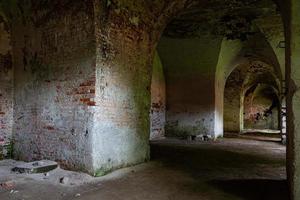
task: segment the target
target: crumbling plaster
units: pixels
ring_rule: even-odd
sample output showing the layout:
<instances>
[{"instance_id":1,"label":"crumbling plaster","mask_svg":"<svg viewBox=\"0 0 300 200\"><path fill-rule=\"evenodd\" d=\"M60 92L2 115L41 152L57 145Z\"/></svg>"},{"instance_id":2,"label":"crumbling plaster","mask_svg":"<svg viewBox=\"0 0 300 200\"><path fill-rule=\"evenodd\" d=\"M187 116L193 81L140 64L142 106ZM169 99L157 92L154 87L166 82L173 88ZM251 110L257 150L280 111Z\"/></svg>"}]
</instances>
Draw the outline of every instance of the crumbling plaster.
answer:
<instances>
[{"instance_id":1,"label":"crumbling plaster","mask_svg":"<svg viewBox=\"0 0 300 200\"><path fill-rule=\"evenodd\" d=\"M102 175L114 169L131 165L147 161L150 157L149 141L150 133L150 117L149 113L151 106L151 100L150 96L152 72L153 60L155 53L155 49L158 39L167 19L171 17L174 10L183 7L185 1L172 1L171 5L169 1L155 1L150 4L142 1L122 1L114 2L110 1L107 5L95 1L96 37L96 80L95 113L93 121L93 135L92 144L93 150L92 154L93 158L93 172L97 175Z\"/></svg>"},{"instance_id":2,"label":"crumbling plaster","mask_svg":"<svg viewBox=\"0 0 300 200\"><path fill-rule=\"evenodd\" d=\"M87 171L95 175L102 175L114 169L142 162L149 159L149 139L150 123L149 119L152 64L155 47L161 31L167 20L171 18L176 11L184 7L186 1L160 1L148 3L137 1L109 1L105 3L91 0L75 1L63 0L65 1L47 1L41 2L29 1L24 4L17 1L0 3L6 11L12 24L14 63L15 68L14 75L15 84L14 117L15 157L25 160L31 160L46 158L59 161L62 166L73 169Z\"/></svg>"},{"instance_id":3,"label":"crumbling plaster","mask_svg":"<svg viewBox=\"0 0 300 200\"><path fill-rule=\"evenodd\" d=\"M244 108L244 129L264 130L262 129L271 130L279 130L280 109L280 102L278 94L278 90L270 85L260 83L255 85L251 88L245 93Z\"/></svg>"},{"instance_id":4,"label":"crumbling plaster","mask_svg":"<svg viewBox=\"0 0 300 200\"><path fill-rule=\"evenodd\" d=\"M91 147L92 121L95 91L95 43L93 21L93 6L86 2L80 1L71 5L60 2L54 2L50 5L39 5L46 7L37 8L36 12L30 12L30 16L24 19L20 18L14 20L12 32L13 48L14 76L14 152L15 158L29 161L44 158L59 161L63 167L87 171L91 171Z\"/></svg>"},{"instance_id":5,"label":"crumbling plaster","mask_svg":"<svg viewBox=\"0 0 300 200\"><path fill-rule=\"evenodd\" d=\"M10 157L12 149L12 141L13 133L12 135L13 123L13 73L12 58L11 35L11 31L9 26L7 22L4 17L0 13L0 159L4 157Z\"/></svg>"},{"instance_id":6,"label":"crumbling plaster","mask_svg":"<svg viewBox=\"0 0 300 200\"><path fill-rule=\"evenodd\" d=\"M166 83L164 75L164 70L159 56L157 51L156 50L153 64L153 68L151 84L151 99L150 120L150 140L155 139L159 139L164 138L165 134L166 112Z\"/></svg>"}]
</instances>

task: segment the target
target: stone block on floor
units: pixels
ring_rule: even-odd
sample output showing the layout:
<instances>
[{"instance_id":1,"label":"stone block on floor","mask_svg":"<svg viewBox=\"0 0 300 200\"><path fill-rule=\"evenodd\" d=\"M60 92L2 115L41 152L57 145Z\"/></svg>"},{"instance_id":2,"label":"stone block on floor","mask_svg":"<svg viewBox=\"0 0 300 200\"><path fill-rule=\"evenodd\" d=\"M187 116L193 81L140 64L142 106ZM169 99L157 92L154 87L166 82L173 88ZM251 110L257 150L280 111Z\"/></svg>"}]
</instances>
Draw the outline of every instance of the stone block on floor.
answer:
<instances>
[{"instance_id":1,"label":"stone block on floor","mask_svg":"<svg viewBox=\"0 0 300 200\"><path fill-rule=\"evenodd\" d=\"M36 161L28 163L23 164L16 167L12 169L12 171L22 173L30 173L28 174L37 173L43 173L56 169L58 165L56 162L48 160L39 160L41 161Z\"/></svg>"}]
</instances>

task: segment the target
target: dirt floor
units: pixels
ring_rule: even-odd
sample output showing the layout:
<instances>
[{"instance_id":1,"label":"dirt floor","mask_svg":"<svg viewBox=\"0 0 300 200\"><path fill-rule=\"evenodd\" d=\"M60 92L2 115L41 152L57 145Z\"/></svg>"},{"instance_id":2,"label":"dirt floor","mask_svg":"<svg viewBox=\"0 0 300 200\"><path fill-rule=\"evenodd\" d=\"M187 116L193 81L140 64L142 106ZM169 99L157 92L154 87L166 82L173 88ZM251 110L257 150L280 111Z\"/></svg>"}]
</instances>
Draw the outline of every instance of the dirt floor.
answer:
<instances>
[{"instance_id":1,"label":"dirt floor","mask_svg":"<svg viewBox=\"0 0 300 200\"><path fill-rule=\"evenodd\" d=\"M141 165L119 170L103 177L95 178L85 174L57 169L47 174L40 174L30 175L13 173L9 170L18 163L12 160L0 161L0 196L1 200L15 199L20 200L56 200L63 199L104 200L198 200L287 200L288 195L286 182L285 161L285 147L278 142L270 140L256 138L233 138L221 139L215 142L189 142L181 140L170 139L152 142L151 147L152 161Z\"/></svg>"}]
</instances>

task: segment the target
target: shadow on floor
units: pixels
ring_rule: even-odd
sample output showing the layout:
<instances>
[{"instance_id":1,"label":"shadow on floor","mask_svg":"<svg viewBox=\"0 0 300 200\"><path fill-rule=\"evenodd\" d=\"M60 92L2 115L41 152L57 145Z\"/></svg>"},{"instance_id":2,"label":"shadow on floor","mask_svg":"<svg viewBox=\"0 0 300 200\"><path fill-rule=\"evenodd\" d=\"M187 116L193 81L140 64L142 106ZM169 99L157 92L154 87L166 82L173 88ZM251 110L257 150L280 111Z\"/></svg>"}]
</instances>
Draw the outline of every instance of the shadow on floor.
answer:
<instances>
[{"instance_id":1,"label":"shadow on floor","mask_svg":"<svg viewBox=\"0 0 300 200\"><path fill-rule=\"evenodd\" d=\"M276 167L285 166L285 160L279 157L275 156L268 156L264 151L264 154L260 153L251 152L234 150L228 146L228 149L224 148L225 147L220 148L216 146L204 145L199 145L195 147L187 146L174 145L158 144L151 144L151 159L154 161L158 161L167 166L174 167L191 173L195 175L203 169L215 170L235 168L252 171L253 167L260 164L263 165L268 165Z\"/></svg>"},{"instance_id":2,"label":"shadow on floor","mask_svg":"<svg viewBox=\"0 0 300 200\"><path fill-rule=\"evenodd\" d=\"M211 192L222 191L225 195L224 199L230 199L230 196L240 199L247 200L288 200L288 191L287 182L284 181L285 177L284 172L280 172L285 168L285 156L284 152L279 153L273 150L280 145L270 142L270 147L263 149L251 146L246 147L247 148L241 151L240 143L229 143L228 147L223 145L217 145L203 144L191 146L191 145L162 144L158 143L151 144L151 156L152 160L160 163L165 167L179 171L193 178L194 182L188 187L201 194L206 190ZM239 148L234 148L230 145L238 145ZM202 189L205 185L209 186L205 189ZM239 140L239 142L243 142L245 140ZM247 146L247 140L244 144ZM264 141L262 145L266 144Z\"/></svg>"},{"instance_id":3,"label":"shadow on floor","mask_svg":"<svg viewBox=\"0 0 300 200\"><path fill-rule=\"evenodd\" d=\"M279 134L269 133L259 133L254 132L250 133L242 133L244 134L236 133L224 133L224 137L227 138L236 138L249 140L253 140L267 142L275 142L275 143L283 145L281 135Z\"/></svg>"},{"instance_id":4,"label":"shadow on floor","mask_svg":"<svg viewBox=\"0 0 300 200\"><path fill-rule=\"evenodd\" d=\"M289 193L288 192L287 182L283 180L251 179L249 180L218 180L210 181L209 184L227 193L233 194L242 198L242 199L249 200L288 200Z\"/></svg>"}]
</instances>

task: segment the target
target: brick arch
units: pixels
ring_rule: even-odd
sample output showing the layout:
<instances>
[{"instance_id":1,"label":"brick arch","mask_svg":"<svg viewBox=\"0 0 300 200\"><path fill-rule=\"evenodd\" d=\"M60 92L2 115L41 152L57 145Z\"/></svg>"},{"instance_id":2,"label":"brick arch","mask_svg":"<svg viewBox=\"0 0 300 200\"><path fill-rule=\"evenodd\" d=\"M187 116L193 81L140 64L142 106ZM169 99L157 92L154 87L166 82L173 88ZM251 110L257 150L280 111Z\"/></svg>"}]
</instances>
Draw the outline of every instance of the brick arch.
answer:
<instances>
[{"instance_id":1,"label":"brick arch","mask_svg":"<svg viewBox=\"0 0 300 200\"><path fill-rule=\"evenodd\" d=\"M267 83L273 85L279 91L281 90L281 86L277 76L273 67L263 62L259 61L254 61L246 59L244 63L240 63L230 74L226 81L224 93L224 132L236 132L240 133L243 129L243 118L244 97L245 93L254 82L262 83L268 81ZM267 74L268 79L263 81L258 73ZM259 67L256 70L255 67Z\"/></svg>"},{"instance_id":2,"label":"brick arch","mask_svg":"<svg viewBox=\"0 0 300 200\"><path fill-rule=\"evenodd\" d=\"M274 131L275 130L279 131L281 123L280 124L281 98L278 89L272 85L264 83L254 83L245 93L244 104L243 108L244 116L243 118L244 122L244 128L245 128L244 132L248 130L270 130Z\"/></svg>"}]
</instances>

